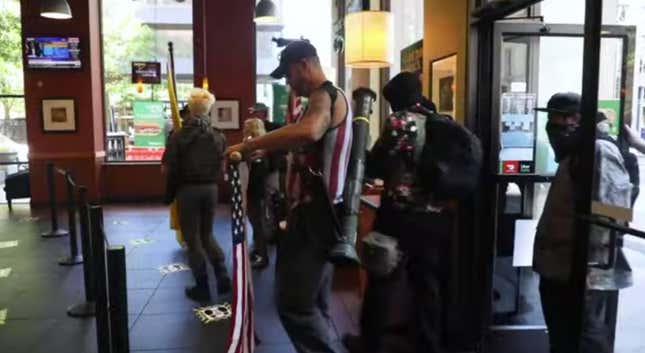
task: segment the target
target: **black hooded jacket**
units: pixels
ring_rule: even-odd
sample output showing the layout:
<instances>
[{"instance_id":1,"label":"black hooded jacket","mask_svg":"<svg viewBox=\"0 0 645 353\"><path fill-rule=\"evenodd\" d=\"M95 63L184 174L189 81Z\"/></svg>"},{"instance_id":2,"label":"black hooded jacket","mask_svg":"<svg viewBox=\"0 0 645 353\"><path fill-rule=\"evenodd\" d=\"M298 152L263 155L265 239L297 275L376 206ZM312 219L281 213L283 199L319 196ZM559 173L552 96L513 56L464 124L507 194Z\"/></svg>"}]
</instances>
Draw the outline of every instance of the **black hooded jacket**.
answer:
<instances>
[{"instance_id":1,"label":"black hooded jacket","mask_svg":"<svg viewBox=\"0 0 645 353\"><path fill-rule=\"evenodd\" d=\"M172 134L169 139L162 160L168 170L167 179L166 202L172 201L179 186L189 184L204 184L216 182L221 173L224 156L227 145L225 136L219 131L213 128L205 117L194 117L186 122L182 129Z\"/></svg>"}]
</instances>

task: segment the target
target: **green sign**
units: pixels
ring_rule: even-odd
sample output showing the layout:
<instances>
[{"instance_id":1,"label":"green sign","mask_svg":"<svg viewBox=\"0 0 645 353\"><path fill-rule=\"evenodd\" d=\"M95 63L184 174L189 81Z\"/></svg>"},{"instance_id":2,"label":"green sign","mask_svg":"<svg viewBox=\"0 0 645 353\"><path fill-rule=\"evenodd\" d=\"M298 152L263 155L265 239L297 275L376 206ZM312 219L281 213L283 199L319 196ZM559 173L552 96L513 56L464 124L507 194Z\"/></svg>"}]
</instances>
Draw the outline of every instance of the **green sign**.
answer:
<instances>
[{"instance_id":1,"label":"green sign","mask_svg":"<svg viewBox=\"0 0 645 353\"><path fill-rule=\"evenodd\" d=\"M288 93L285 85L277 84L273 84L273 122L280 124L284 124L286 120L286 115L288 107L289 94Z\"/></svg>"},{"instance_id":2,"label":"green sign","mask_svg":"<svg viewBox=\"0 0 645 353\"><path fill-rule=\"evenodd\" d=\"M138 147L165 147L164 122L164 106L162 102L148 101L133 101L134 127L134 145Z\"/></svg>"},{"instance_id":3,"label":"green sign","mask_svg":"<svg viewBox=\"0 0 645 353\"><path fill-rule=\"evenodd\" d=\"M620 99L615 99L611 100L598 100L598 110L606 115L611 124L611 128L610 133L613 137L617 137L619 133L622 122L622 118L620 115L621 104Z\"/></svg>"}]
</instances>

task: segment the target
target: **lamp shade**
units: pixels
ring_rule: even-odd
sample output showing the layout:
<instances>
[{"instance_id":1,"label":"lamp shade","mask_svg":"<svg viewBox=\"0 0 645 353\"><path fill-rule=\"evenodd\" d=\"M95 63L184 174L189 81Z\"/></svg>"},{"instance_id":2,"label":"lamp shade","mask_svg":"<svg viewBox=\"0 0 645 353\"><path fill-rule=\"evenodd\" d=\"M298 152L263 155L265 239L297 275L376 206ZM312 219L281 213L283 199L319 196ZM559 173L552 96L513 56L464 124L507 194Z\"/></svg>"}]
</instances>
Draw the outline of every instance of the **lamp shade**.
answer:
<instances>
[{"instance_id":1,"label":"lamp shade","mask_svg":"<svg viewBox=\"0 0 645 353\"><path fill-rule=\"evenodd\" d=\"M40 16L43 17L53 19L72 19L72 14L71 9L69 5L66 0L41 0L41 7Z\"/></svg>"},{"instance_id":2,"label":"lamp shade","mask_svg":"<svg viewBox=\"0 0 645 353\"><path fill-rule=\"evenodd\" d=\"M391 66L394 61L394 45L393 41L394 21L392 13L384 11L362 11L348 14L345 19L345 62L346 66L354 68L382 68Z\"/></svg>"},{"instance_id":3,"label":"lamp shade","mask_svg":"<svg viewBox=\"0 0 645 353\"><path fill-rule=\"evenodd\" d=\"M254 21L259 24L272 24L278 22L278 17L277 13L278 13L276 5L270 0L262 0L256 5L255 12L255 16Z\"/></svg>"}]
</instances>

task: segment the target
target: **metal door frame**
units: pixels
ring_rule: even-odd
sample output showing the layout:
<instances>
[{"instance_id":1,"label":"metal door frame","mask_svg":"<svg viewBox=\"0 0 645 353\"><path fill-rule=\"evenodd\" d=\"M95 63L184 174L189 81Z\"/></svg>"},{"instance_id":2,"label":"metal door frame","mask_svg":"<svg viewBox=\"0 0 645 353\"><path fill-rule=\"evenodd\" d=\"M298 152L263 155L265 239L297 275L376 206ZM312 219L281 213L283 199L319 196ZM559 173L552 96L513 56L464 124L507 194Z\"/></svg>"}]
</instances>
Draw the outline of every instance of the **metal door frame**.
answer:
<instances>
[{"instance_id":1,"label":"metal door frame","mask_svg":"<svg viewBox=\"0 0 645 353\"><path fill-rule=\"evenodd\" d=\"M469 51L468 99L466 125L480 137L484 151L484 161L491 161L492 141L492 104L494 96L491 85L493 78L493 46L495 38L494 26L496 22L517 11L539 3L542 0L519 0L506 3L496 1L474 10L473 14L477 16L471 23ZM472 284L481 292L475 293L479 298L472 297L474 302L480 304L479 309L472 313L475 320L480 319L480 337L485 337L492 319L490 310L493 267L493 258L495 241L495 209L489 205L497 204L496 179L488 167L482 171L482 185L471 203L462 207L459 217L470 216L471 224L462 228L460 232L471 232L472 244L466 250L473 251L473 255L471 272L486 273ZM598 106L598 95L603 1L599 0L585 0L585 13L582 90L582 107L581 112L583 117L595 117ZM592 182L591 178L586 178L576 185L579 196L576 200L576 213L582 216L577 219L576 223L573 277L572 284L581 299L584 295L586 288L587 255L590 221L583 216L591 216L591 198ZM595 160L595 119L583 118L581 125L583 140L578 157L580 175L592 175ZM581 332L584 301L580 300L575 309L579 314L575 323L576 331ZM481 0L472 4L481 4Z\"/></svg>"}]
</instances>

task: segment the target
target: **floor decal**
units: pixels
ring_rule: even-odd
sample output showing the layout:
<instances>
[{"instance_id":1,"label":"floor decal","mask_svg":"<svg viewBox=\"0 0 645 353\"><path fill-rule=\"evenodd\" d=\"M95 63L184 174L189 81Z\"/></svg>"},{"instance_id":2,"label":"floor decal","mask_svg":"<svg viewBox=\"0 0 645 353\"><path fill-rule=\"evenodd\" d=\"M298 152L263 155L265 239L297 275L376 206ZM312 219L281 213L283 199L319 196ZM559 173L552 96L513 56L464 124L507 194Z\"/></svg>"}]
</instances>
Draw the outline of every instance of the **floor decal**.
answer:
<instances>
[{"instance_id":1,"label":"floor decal","mask_svg":"<svg viewBox=\"0 0 645 353\"><path fill-rule=\"evenodd\" d=\"M154 240L147 238L142 238L138 239L134 239L130 240L131 245L138 246L142 245L146 245L154 242Z\"/></svg>"},{"instance_id":2,"label":"floor decal","mask_svg":"<svg viewBox=\"0 0 645 353\"><path fill-rule=\"evenodd\" d=\"M5 269L0 269L0 278L5 278L9 276L12 270L12 268L3 268Z\"/></svg>"},{"instance_id":3,"label":"floor decal","mask_svg":"<svg viewBox=\"0 0 645 353\"><path fill-rule=\"evenodd\" d=\"M164 275L171 273L186 271L190 270L189 266L185 264L181 263L173 263L175 264L171 264L163 266L159 268L160 272Z\"/></svg>"},{"instance_id":4,"label":"floor decal","mask_svg":"<svg viewBox=\"0 0 645 353\"><path fill-rule=\"evenodd\" d=\"M12 240L14 241L8 241L0 242L0 249L6 248L17 247L18 245L18 241L16 240Z\"/></svg>"},{"instance_id":5,"label":"floor decal","mask_svg":"<svg viewBox=\"0 0 645 353\"><path fill-rule=\"evenodd\" d=\"M111 223L113 223L113 225L127 225L130 223L127 221L115 220Z\"/></svg>"},{"instance_id":6,"label":"floor decal","mask_svg":"<svg viewBox=\"0 0 645 353\"><path fill-rule=\"evenodd\" d=\"M232 313L231 307L229 303L223 303L225 304L203 307L194 309L194 311L199 320L204 324L207 324L220 321L225 320L231 317Z\"/></svg>"},{"instance_id":7,"label":"floor decal","mask_svg":"<svg viewBox=\"0 0 645 353\"><path fill-rule=\"evenodd\" d=\"M37 222L39 219L39 217L25 217L20 219L19 218L18 223L20 223Z\"/></svg>"}]
</instances>

